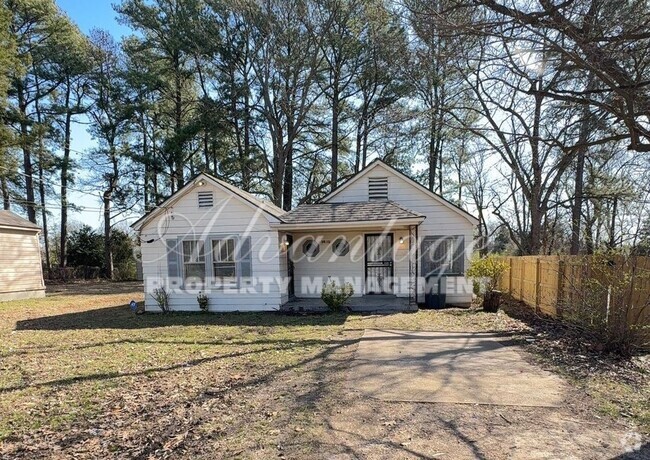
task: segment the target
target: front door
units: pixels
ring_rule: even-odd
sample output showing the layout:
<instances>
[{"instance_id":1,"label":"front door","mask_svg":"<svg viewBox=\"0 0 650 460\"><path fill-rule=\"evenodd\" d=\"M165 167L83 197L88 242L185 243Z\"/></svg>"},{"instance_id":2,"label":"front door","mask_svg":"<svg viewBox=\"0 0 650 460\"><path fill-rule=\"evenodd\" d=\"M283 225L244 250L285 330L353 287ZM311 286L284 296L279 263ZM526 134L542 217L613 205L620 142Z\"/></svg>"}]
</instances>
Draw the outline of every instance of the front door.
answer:
<instances>
[{"instance_id":1,"label":"front door","mask_svg":"<svg viewBox=\"0 0 650 460\"><path fill-rule=\"evenodd\" d=\"M392 292L393 264L393 234L365 234L365 259L366 291L367 294L384 294Z\"/></svg>"}]
</instances>

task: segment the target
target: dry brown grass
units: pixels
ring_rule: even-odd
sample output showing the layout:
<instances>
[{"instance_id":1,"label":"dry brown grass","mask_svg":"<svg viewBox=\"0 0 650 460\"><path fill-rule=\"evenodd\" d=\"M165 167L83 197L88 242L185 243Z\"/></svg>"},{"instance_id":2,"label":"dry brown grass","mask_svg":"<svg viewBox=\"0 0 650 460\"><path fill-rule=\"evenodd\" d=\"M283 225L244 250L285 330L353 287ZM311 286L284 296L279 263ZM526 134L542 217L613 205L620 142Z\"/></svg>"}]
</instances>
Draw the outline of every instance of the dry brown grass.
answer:
<instances>
[{"instance_id":1,"label":"dry brown grass","mask_svg":"<svg viewBox=\"0 0 650 460\"><path fill-rule=\"evenodd\" d=\"M276 457L289 449L297 456L309 456L315 445L307 433L320 433L323 428L322 408L336 412L343 375L353 348L365 328L450 331L525 331L527 326L503 313L496 315L473 310L422 311L417 313L382 316L362 316L338 314L317 316L285 316L277 314L181 314L134 316L127 306L130 299L143 300L139 284L106 284L59 288L46 299L0 304L0 457L49 458L53 456L146 458L191 455L196 458L242 456L262 458Z\"/></svg>"}]
</instances>

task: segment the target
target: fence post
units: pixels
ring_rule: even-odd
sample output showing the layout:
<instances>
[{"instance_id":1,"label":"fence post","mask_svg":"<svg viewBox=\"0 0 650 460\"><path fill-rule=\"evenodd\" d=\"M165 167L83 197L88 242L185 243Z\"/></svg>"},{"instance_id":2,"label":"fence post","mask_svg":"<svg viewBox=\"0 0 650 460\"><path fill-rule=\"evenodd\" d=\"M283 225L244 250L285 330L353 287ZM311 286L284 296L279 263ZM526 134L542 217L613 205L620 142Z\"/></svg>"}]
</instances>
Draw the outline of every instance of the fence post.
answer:
<instances>
[{"instance_id":1,"label":"fence post","mask_svg":"<svg viewBox=\"0 0 650 460\"><path fill-rule=\"evenodd\" d=\"M509 256L509 296L513 298L513 290L512 286L513 280L513 258Z\"/></svg>"},{"instance_id":2,"label":"fence post","mask_svg":"<svg viewBox=\"0 0 650 460\"><path fill-rule=\"evenodd\" d=\"M525 276L526 260L521 258L520 263L520 287L519 300L520 300L524 301L525 297L524 294Z\"/></svg>"},{"instance_id":3,"label":"fence post","mask_svg":"<svg viewBox=\"0 0 650 460\"><path fill-rule=\"evenodd\" d=\"M557 317L561 318L563 314L562 309L563 309L564 295L564 289L565 267L565 262L561 257L558 262L558 280L557 284L556 307L556 313Z\"/></svg>"},{"instance_id":4,"label":"fence post","mask_svg":"<svg viewBox=\"0 0 650 460\"><path fill-rule=\"evenodd\" d=\"M540 257L536 257L535 284L535 311L540 313L541 309L541 262Z\"/></svg>"}]
</instances>

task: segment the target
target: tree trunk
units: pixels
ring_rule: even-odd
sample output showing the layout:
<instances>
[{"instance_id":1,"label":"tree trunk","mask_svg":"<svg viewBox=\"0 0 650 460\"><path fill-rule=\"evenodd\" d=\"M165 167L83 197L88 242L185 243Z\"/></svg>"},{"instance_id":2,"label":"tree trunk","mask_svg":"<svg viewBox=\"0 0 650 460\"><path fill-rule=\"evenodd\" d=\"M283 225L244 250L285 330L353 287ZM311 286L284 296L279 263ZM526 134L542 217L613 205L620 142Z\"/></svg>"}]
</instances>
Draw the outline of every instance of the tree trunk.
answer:
<instances>
[{"instance_id":1,"label":"tree trunk","mask_svg":"<svg viewBox=\"0 0 650 460\"><path fill-rule=\"evenodd\" d=\"M333 191L337 188L338 178L338 164L339 142L339 99L338 76L335 76L333 85L332 104L332 124L331 133L332 137L331 154L331 191Z\"/></svg>"},{"instance_id":2,"label":"tree trunk","mask_svg":"<svg viewBox=\"0 0 650 460\"><path fill-rule=\"evenodd\" d=\"M111 279L113 278L113 262L111 242L111 210L112 190L112 186L104 192L103 196L104 218L104 273L106 278Z\"/></svg>"},{"instance_id":3,"label":"tree trunk","mask_svg":"<svg viewBox=\"0 0 650 460\"><path fill-rule=\"evenodd\" d=\"M175 89L174 104L175 133L175 175L177 190L180 190L184 185L184 176L183 171L184 167L183 160L183 146L181 141L182 123L182 84L180 74L181 68L179 52L175 50L174 57L174 69L175 73L174 78Z\"/></svg>"},{"instance_id":4,"label":"tree trunk","mask_svg":"<svg viewBox=\"0 0 650 460\"><path fill-rule=\"evenodd\" d=\"M435 191L436 177L436 173L438 162L438 158L436 144L436 124L435 115L431 114L431 120L429 136L429 153L428 164L429 168L428 177L428 185L431 192Z\"/></svg>"},{"instance_id":5,"label":"tree trunk","mask_svg":"<svg viewBox=\"0 0 650 460\"><path fill-rule=\"evenodd\" d=\"M30 146L27 109L23 91L19 87L18 94L20 121L20 136L21 146L23 153L23 164L25 180L26 200L26 205L28 220L33 223L36 223L35 197L33 181L33 171L31 145Z\"/></svg>"},{"instance_id":6,"label":"tree trunk","mask_svg":"<svg viewBox=\"0 0 650 460\"><path fill-rule=\"evenodd\" d=\"M67 187L69 175L70 152L71 138L71 126L72 114L69 108L70 94L70 86L68 83L66 93L66 115L64 127L64 147L63 156L61 164L61 172L60 199L61 205L60 228L60 243L59 266L64 269L67 264L67 242L68 236L67 232L68 210L68 204Z\"/></svg>"},{"instance_id":7,"label":"tree trunk","mask_svg":"<svg viewBox=\"0 0 650 460\"><path fill-rule=\"evenodd\" d=\"M2 193L3 199L3 209L6 210L10 210L10 200L9 191L7 183L6 176L2 175L0 175L0 189Z\"/></svg>"}]
</instances>

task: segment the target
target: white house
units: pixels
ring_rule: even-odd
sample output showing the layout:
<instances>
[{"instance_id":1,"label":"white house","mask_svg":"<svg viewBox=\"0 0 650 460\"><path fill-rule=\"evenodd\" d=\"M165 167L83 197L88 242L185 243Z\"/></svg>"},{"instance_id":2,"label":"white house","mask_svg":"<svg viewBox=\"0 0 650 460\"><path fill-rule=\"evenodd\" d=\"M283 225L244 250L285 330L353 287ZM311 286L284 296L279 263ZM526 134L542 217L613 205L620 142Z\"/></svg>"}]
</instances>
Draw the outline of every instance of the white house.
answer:
<instances>
[{"instance_id":1,"label":"white house","mask_svg":"<svg viewBox=\"0 0 650 460\"><path fill-rule=\"evenodd\" d=\"M0 210L0 301L14 300L34 298L40 298L45 296L45 288L43 277L39 239L40 227L21 217L7 210Z\"/></svg>"},{"instance_id":2,"label":"white house","mask_svg":"<svg viewBox=\"0 0 650 460\"><path fill-rule=\"evenodd\" d=\"M307 306L309 299L318 299L324 282L352 283L355 293L351 303L380 298L397 309L412 309L423 302L432 280L440 279L446 287L447 303L468 306L472 297L472 284L464 275L471 253L476 218L378 159L317 203L301 205L288 212L207 174L201 174L159 206L132 225L140 236L147 310L159 310L151 294L157 288L164 287L169 294L171 310L198 310L197 293L208 294L210 311L253 311L276 310L293 300Z\"/></svg>"}]
</instances>

